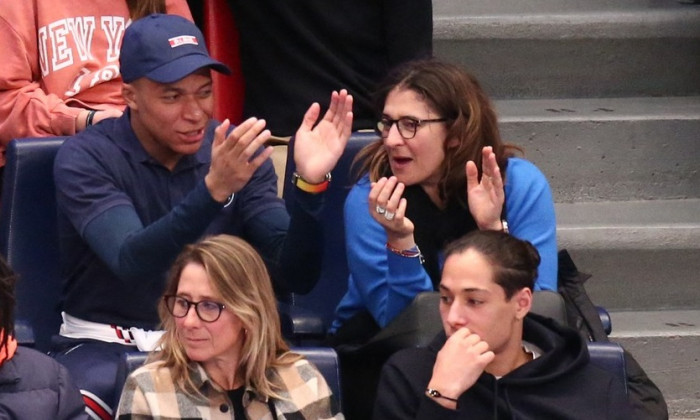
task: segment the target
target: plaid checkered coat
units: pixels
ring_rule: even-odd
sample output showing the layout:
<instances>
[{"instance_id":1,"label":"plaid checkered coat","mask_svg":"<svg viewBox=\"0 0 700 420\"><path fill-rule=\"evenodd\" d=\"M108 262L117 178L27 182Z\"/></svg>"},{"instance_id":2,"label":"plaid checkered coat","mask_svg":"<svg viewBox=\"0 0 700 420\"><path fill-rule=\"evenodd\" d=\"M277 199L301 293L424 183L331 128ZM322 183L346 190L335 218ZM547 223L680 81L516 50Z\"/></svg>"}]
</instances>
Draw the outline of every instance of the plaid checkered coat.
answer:
<instances>
[{"instance_id":1,"label":"plaid checkered coat","mask_svg":"<svg viewBox=\"0 0 700 420\"><path fill-rule=\"evenodd\" d=\"M234 419L233 406L226 392L210 380L202 366L197 363L191 363L193 381L205 398L189 395L175 388L170 369L162 366L163 362L153 362L134 371L128 378L123 390L116 417L120 419L190 419L225 420ZM278 393L284 398L272 400L277 415L276 419L305 419L310 420L333 419L344 419L343 415L339 413L331 392L322 374L304 358L292 364L281 368L269 369L268 376L275 384L280 384L282 388ZM273 418L266 398L257 395L254 389L247 388L242 402L249 420L272 420Z\"/></svg>"}]
</instances>

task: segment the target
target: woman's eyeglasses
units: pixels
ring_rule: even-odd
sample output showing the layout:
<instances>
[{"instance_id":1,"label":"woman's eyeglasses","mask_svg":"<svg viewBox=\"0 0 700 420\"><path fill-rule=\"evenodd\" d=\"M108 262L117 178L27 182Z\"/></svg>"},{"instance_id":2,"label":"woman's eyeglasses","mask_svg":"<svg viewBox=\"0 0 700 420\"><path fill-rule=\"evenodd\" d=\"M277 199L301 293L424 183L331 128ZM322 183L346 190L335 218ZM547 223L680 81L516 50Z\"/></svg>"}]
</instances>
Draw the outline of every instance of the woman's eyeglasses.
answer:
<instances>
[{"instance_id":1,"label":"woman's eyeglasses","mask_svg":"<svg viewBox=\"0 0 700 420\"><path fill-rule=\"evenodd\" d=\"M403 139L412 139L416 134L418 128L426 124L436 122L443 122L447 121L447 118L428 119L418 119L405 116L398 119L382 118L377 123L376 132L384 139L388 137L392 126L396 123L399 133Z\"/></svg>"},{"instance_id":2,"label":"woman's eyeglasses","mask_svg":"<svg viewBox=\"0 0 700 420\"><path fill-rule=\"evenodd\" d=\"M163 297L167 308L171 315L177 318L182 318L187 315L191 306L194 306L195 311L200 319L205 322L214 322L218 320L225 305L211 301L205 301L193 302L179 296L171 295Z\"/></svg>"}]
</instances>

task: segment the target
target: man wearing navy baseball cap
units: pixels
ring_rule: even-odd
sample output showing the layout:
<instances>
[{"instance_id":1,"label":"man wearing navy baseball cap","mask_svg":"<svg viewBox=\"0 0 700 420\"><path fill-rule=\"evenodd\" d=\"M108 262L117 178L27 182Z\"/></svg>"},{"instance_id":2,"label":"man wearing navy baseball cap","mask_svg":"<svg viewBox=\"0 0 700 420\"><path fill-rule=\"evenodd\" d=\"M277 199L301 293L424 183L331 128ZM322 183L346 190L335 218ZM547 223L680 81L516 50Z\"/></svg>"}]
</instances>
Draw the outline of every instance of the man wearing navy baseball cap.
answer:
<instances>
[{"instance_id":1,"label":"man wearing navy baseball cap","mask_svg":"<svg viewBox=\"0 0 700 420\"><path fill-rule=\"evenodd\" d=\"M63 323L59 334L54 340L56 357L69 368L90 409L110 416L120 391L113 389L116 367L123 352L152 349L159 336L157 308L168 268L183 246L207 234L226 233L240 236L255 246L269 266L277 293L309 291L317 282L321 262L322 231L318 218L331 172L345 147L352 125L352 97L344 90L332 93L330 108L320 120L320 105L311 104L296 134L294 146L296 188L289 199L289 213L277 194L277 178L269 157L273 148L264 144L271 137L264 120L250 118L236 127L212 120L213 104L211 70L229 74L231 70L208 55L202 34L192 22L177 16L154 14L134 22L126 29L121 48L120 62L123 81L123 95L128 106L122 118L104 120L66 141L57 154L54 170L56 184L64 287L62 306Z\"/></svg>"}]
</instances>

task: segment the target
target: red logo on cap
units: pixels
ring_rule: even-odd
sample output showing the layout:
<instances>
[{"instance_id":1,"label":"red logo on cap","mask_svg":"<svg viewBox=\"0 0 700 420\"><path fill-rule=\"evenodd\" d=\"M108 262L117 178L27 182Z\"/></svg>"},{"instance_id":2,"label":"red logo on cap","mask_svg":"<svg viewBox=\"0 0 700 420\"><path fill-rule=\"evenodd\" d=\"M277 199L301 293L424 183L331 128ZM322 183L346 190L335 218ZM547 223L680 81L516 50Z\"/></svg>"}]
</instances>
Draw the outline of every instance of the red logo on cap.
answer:
<instances>
[{"instance_id":1,"label":"red logo on cap","mask_svg":"<svg viewBox=\"0 0 700 420\"><path fill-rule=\"evenodd\" d=\"M172 37L174 38L169 38L169 42L172 49L173 48L183 45L190 44L194 45L198 45L198 42L196 37L195 36L185 35L180 35L182 36Z\"/></svg>"}]
</instances>

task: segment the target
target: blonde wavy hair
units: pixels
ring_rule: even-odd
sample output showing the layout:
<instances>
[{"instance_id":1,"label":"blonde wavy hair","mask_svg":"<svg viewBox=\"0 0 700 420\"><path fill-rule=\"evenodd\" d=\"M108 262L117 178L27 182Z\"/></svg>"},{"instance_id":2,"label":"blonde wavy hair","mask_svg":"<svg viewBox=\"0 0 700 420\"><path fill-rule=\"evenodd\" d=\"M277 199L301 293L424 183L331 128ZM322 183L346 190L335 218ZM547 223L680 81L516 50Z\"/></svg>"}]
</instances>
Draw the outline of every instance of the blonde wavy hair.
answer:
<instances>
[{"instance_id":1,"label":"blonde wavy hair","mask_svg":"<svg viewBox=\"0 0 700 420\"><path fill-rule=\"evenodd\" d=\"M229 235L219 235L206 238L195 244L189 245L181 252L171 269L164 295L176 295L182 270L191 262L203 266L214 290L220 297L219 301L239 318L246 331L239 368L246 384L265 397L280 398L275 391L279 387L267 378L267 369L291 364L300 359L300 355L291 353L281 334L277 305L267 268L258 253L245 240ZM178 336L175 320L167 309L165 301L161 299L158 310L165 333L161 340L163 350L152 355L152 360L164 361L164 366L170 368L177 387L188 394L199 394L192 381L188 367L190 361Z\"/></svg>"}]
</instances>

